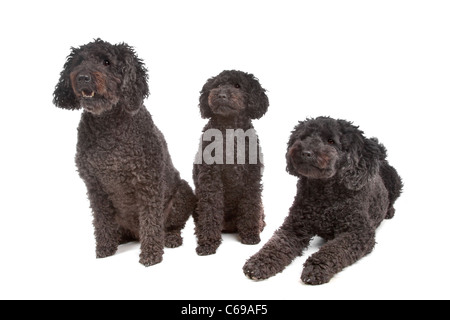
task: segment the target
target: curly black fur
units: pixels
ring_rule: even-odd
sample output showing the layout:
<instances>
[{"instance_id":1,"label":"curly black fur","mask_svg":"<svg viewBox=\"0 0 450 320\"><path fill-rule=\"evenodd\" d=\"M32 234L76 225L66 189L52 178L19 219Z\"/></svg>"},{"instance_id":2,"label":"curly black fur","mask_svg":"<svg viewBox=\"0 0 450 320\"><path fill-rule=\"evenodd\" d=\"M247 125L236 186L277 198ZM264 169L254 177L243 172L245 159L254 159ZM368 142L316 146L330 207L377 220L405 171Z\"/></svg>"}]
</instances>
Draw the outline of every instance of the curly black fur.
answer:
<instances>
[{"instance_id":1,"label":"curly black fur","mask_svg":"<svg viewBox=\"0 0 450 320\"><path fill-rule=\"evenodd\" d=\"M249 164L249 146L246 142L246 156L247 162L243 164L226 164L225 158L223 164L195 164L193 174L197 197L199 199L197 211L194 217L198 246L196 250L199 255L207 255L215 253L221 242L221 232L238 232L243 244L256 244L260 242L260 233L265 226L263 209L261 197L262 187L261 181L263 165L259 157L256 164ZM217 129L226 137L226 129L241 129L245 132L253 128L252 119L258 119L266 113L269 105L268 99L264 90L257 79L251 74L235 70L231 71L224 71L215 77L209 79L203 87L200 97L200 107L201 117L211 119L202 131L205 132L210 129ZM205 150L207 143L203 142L199 152Z\"/></svg>"},{"instance_id":2,"label":"curly black fur","mask_svg":"<svg viewBox=\"0 0 450 320\"><path fill-rule=\"evenodd\" d=\"M179 172L173 166L164 137L155 125L150 114L142 103L149 93L147 82L147 70L132 48L126 44L111 45L110 43L98 39L78 48L73 48L65 64L54 92L54 104L59 107L72 110L84 109L78 129L78 138L76 162L80 175L87 187L94 218L97 257L101 258L113 255L116 251L119 244L134 240L140 240L141 244L140 262L146 267L162 261L164 245L168 247L176 247L182 244L181 231L196 205L196 199L188 183L180 178Z\"/></svg>"},{"instance_id":3,"label":"curly black fur","mask_svg":"<svg viewBox=\"0 0 450 320\"><path fill-rule=\"evenodd\" d=\"M386 148L375 139L367 139L359 129L347 121L321 117L301 122L295 128L289 140L287 154L287 172L299 178L297 196L284 223L262 249L247 261L243 268L246 275L253 279L266 279L283 270L296 257L301 255L314 235L318 235L327 241L318 252L311 256L305 263L301 278L305 283L315 285L326 283L337 273L371 252L375 244L375 230L383 220L392 218L395 211L393 207L395 201L400 196L403 185L400 177L397 172L386 160Z\"/></svg>"}]
</instances>

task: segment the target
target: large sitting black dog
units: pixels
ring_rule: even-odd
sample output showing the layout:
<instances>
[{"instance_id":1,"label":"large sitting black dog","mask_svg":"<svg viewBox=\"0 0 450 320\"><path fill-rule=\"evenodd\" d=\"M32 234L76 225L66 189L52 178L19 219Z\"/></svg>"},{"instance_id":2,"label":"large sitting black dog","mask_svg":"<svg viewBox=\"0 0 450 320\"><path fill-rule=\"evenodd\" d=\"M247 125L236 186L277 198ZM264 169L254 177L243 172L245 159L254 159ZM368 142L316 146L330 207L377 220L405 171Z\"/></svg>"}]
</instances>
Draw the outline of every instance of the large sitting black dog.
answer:
<instances>
[{"instance_id":1,"label":"large sitting black dog","mask_svg":"<svg viewBox=\"0 0 450 320\"><path fill-rule=\"evenodd\" d=\"M181 230L196 206L196 199L190 186L182 179L172 163L164 137L155 125L150 114L143 105L143 101L149 94L146 69L131 47L125 44L112 45L99 39L78 48L73 48L65 64L54 93L54 103L59 107L67 109L84 109L78 131L78 140L76 162L80 175L87 187L94 218L97 257L101 258L113 255L120 244L133 240L140 240L141 244L140 262L147 267L162 261L164 245L168 247L176 247L182 245Z\"/></svg>"},{"instance_id":2,"label":"large sitting black dog","mask_svg":"<svg viewBox=\"0 0 450 320\"><path fill-rule=\"evenodd\" d=\"M303 253L313 236L318 235L327 241L318 252L309 257L305 263L301 278L305 283L315 285L326 283L337 273L371 252L375 244L375 231L382 221L393 217L395 211L393 206L402 189L402 181L394 168L386 161L386 149L375 139L367 139L357 127L346 121L322 117L301 122L294 130L289 141L287 153L287 172L299 178L297 195L284 223L262 249L247 261L243 269L245 274L252 279L266 279L283 270L295 258Z\"/></svg>"}]
</instances>

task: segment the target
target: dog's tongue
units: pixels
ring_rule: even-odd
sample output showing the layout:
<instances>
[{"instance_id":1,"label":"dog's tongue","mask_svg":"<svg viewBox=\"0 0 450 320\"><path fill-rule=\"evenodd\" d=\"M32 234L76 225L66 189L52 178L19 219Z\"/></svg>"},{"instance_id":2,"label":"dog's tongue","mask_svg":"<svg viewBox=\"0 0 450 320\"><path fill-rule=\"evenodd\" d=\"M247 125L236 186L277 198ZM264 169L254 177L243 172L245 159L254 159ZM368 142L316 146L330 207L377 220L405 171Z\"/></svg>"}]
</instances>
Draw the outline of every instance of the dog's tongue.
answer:
<instances>
[{"instance_id":1,"label":"dog's tongue","mask_svg":"<svg viewBox=\"0 0 450 320\"><path fill-rule=\"evenodd\" d=\"M95 94L95 92L91 90L87 89L83 89L82 92L82 96L85 98L93 98Z\"/></svg>"}]
</instances>

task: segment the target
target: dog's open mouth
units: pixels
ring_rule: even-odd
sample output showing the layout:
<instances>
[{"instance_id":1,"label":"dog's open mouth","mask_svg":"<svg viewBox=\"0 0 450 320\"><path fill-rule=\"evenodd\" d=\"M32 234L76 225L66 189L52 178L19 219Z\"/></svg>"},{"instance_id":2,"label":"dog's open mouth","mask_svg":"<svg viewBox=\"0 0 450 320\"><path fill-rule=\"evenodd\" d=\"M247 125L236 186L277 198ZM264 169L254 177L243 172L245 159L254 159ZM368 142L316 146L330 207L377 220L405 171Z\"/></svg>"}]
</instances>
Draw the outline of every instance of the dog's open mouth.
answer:
<instances>
[{"instance_id":1,"label":"dog's open mouth","mask_svg":"<svg viewBox=\"0 0 450 320\"><path fill-rule=\"evenodd\" d=\"M83 89L82 91L81 89L82 97L88 99L94 98L95 94L95 91L94 91L87 89Z\"/></svg>"}]
</instances>

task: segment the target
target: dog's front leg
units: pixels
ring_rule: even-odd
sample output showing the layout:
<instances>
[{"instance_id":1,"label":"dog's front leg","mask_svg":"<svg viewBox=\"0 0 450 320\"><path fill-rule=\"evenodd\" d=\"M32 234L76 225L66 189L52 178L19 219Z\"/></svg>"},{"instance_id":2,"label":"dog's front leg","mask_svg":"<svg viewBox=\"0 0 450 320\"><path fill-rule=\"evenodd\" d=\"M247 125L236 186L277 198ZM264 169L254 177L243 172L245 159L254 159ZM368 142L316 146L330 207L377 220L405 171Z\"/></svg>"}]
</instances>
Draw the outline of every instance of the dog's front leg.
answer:
<instances>
[{"instance_id":1,"label":"dog's front leg","mask_svg":"<svg viewBox=\"0 0 450 320\"><path fill-rule=\"evenodd\" d=\"M264 219L264 210L261 196L262 190L261 177L261 167L256 165L248 165L246 168L248 173L246 179L245 188L242 193L238 206L237 223L237 227L242 243L252 245L258 244L261 241L260 234L264 228L265 224Z\"/></svg>"},{"instance_id":2,"label":"dog's front leg","mask_svg":"<svg viewBox=\"0 0 450 320\"><path fill-rule=\"evenodd\" d=\"M354 263L372 251L375 244L375 231L371 231L363 230L366 232L350 232L339 235L334 239L324 244L318 252L309 257L305 263L301 278L304 283L314 285L318 285L326 283L330 281L332 277L346 267Z\"/></svg>"},{"instance_id":3,"label":"dog's front leg","mask_svg":"<svg viewBox=\"0 0 450 320\"><path fill-rule=\"evenodd\" d=\"M196 183L196 195L198 199L197 209L194 215L195 231L198 241L198 245L196 249L197 254L202 256L215 254L222 241L221 234L224 218L224 199L223 182L221 177L221 173L217 166L207 165L200 165L199 172L194 179Z\"/></svg>"},{"instance_id":4,"label":"dog's front leg","mask_svg":"<svg viewBox=\"0 0 450 320\"><path fill-rule=\"evenodd\" d=\"M163 208L163 191L160 183L154 182L148 188L144 188L138 195L140 204L138 207L139 213L139 236L141 244L140 263L147 267L161 262L163 258L164 243Z\"/></svg>"},{"instance_id":5,"label":"dog's front leg","mask_svg":"<svg viewBox=\"0 0 450 320\"><path fill-rule=\"evenodd\" d=\"M294 259L302 254L304 249L308 246L313 234L307 232L308 228L305 227L302 222L297 220L291 209L291 214L286 219L281 228L277 230L269 241L265 244L261 250L247 261L243 268L244 273L250 278L254 280L261 280L269 278L284 270Z\"/></svg>"},{"instance_id":6,"label":"dog's front leg","mask_svg":"<svg viewBox=\"0 0 450 320\"><path fill-rule=\"evenodd\" d=\"M114 207L108 197L107 193L104 192L100 184L91 179L84 179L88 190L88 194L93 214L94 219L93 223L95 231L96 245L96 254L97 258L105 258L114 255L119 245L120 235L120 231L115 219L116 212Z\"/></svg>"}]
</instances>

